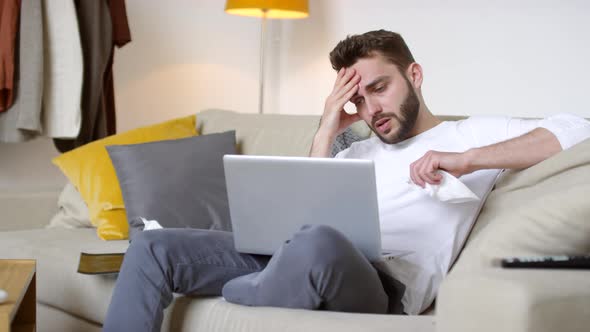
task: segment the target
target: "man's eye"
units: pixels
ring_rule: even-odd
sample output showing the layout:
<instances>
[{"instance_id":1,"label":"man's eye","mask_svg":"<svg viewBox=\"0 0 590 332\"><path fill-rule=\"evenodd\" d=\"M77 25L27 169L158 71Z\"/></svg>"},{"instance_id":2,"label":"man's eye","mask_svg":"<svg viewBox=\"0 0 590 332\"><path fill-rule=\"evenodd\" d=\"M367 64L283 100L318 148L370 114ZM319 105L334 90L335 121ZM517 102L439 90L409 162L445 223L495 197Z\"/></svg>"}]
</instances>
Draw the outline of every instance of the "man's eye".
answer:
<instances>
[{"instance_id":1,"label":"man's eye","mask_svg":"<svg viewBox=\"0 0 590 332\"><path fill-rule=\"evenodd\" d=\"M378 93L381 92L382 92L386 89L385 88L384 86L380 86L378 87L374 90L374 91Z\"/></svg>"},{"instance_id":2,"label":"man's eye","mask_svg":"<svg viewBox=\"0 0 590 332\"><path fill-rule=\"evenodd\" d=\"M355 99L357 100L353 101L353 104L357 105L357 106L363 103L365 101L362 99Z\"/></svg>"}]
</instances>

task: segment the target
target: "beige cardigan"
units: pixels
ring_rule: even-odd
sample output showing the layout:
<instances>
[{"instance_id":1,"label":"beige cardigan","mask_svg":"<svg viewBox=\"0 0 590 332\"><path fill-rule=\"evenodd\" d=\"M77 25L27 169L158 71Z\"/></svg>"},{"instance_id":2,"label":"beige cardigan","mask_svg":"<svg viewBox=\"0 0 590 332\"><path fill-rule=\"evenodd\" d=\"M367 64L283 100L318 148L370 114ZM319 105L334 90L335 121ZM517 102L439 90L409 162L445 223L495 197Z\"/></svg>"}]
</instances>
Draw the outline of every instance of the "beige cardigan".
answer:
<instances>
[{"instance_id":1,"label":"beige cardigan","mask_svg":"<svg viewBox=\"0 0 590 332\"><path fill-rule=\"evenodd\" d=\"M83 76L83 58L76 10L73 0L52 0L43 2L44 6L45 50L45 59L43 109L43 117L44 135L55 138L76 138L80 130L81 120L81 100Z\"/></svg>"}]
</instances>

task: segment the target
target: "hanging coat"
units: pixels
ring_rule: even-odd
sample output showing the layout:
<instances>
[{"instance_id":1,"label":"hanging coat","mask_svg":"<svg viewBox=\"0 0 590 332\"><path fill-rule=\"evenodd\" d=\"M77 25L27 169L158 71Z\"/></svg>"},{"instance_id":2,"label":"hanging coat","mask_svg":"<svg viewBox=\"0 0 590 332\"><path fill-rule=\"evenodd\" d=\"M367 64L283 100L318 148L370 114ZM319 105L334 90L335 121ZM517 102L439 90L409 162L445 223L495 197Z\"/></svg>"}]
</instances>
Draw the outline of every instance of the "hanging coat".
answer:
<instances>
[{"instance_id":1,"label":"hanging coat","mask_svg":"<svg viewBox=\"0 0 590 332\"><path fill-rule=\"evenodd\" d=\"M42 133L41 116L43 89L43 44L44 46L42 4L41 0L25 0L21 5L19 37L17 41L18 47L18 66L16 66L15 76L18 86L15 90L14 104L7 111L0 113L0 142L21 142L29 140Z\"/></svg>"},{"instance_id":2,"label":"hanging coat","mask_svg":"<svg viewBox=\"0 0 590 332\"><path fill-rule=\"evenodd\" d=\"M14 78L16 41L18 29L18 22L20 6L20 0L0 0L0 113L8 110L13 103L14 97Z\"/></svg>"},{"instance_id":3,"label":"hanging coat","mask_svg":"<svg viewBox=\"0 0 590 332\"><path fill-rule=\"evenodd\" d=\"M109 59L112 43L112 23L108 6L105 0L75 0L83 55L84 70L82 90L82 118L80 131L76 139L54 139L54 144L59 151L65 152L95 140L107 136L106 121L103 103L103 89L104 75Z\"/></svg>"},{"instance_id":4,"label":"hanging coat","mask_svg":"<svg viewBox=\"0 0 590 332\"><path fill-rule=\"evenodd\" d=\"M44 73L43 118L44 134L49 137L58 138L75 138L79 135L81 123L81 105L83 70L82 50L76 10L73 0L52 0L44 2L44 28L45 32Z\"/></svg>"}]
</instances>

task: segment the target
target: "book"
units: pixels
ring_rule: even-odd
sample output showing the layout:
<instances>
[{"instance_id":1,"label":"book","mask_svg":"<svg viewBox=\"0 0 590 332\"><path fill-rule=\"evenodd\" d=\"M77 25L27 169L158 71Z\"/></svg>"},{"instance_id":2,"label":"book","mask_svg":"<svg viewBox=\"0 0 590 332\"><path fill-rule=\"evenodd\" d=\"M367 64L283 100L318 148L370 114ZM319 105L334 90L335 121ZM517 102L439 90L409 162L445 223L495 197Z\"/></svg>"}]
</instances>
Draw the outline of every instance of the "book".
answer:
<instances>
[{"instance_id":1,"label":"book","mask_svg":"<svg viewBox=\"0 0 590 332\"><path fill-rule=\"evenodd\" d=\"M109 274L118 273L122 264L124 256L124 253L101 253L97 254L81 252L80 255L79 263L77 272L83 274Z\"/></svg>"}]
</instances>

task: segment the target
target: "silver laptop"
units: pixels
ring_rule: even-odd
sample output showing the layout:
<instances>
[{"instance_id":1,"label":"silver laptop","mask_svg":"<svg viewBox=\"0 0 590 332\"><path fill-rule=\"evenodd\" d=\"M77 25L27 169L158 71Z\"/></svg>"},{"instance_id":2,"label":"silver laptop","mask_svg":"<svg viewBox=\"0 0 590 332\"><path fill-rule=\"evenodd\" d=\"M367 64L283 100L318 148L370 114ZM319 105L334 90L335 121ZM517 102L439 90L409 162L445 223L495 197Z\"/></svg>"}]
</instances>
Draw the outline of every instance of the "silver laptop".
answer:
<instances>
[{"instance_id":1,"label":"silver laptop","mask_svg":"<svg viewBox=\"0 0 590 332\"><path fill-rule=\"evenodd\" d=\"M381 260L381 242L374 166L373 161L364 160L317 158L232 155L225 155L223 159L231 219L236 250L246 253L271 255L287 240L305 224L321 224L328 225L340 231L371 261Z\"/></svg>"}]
</instances>

